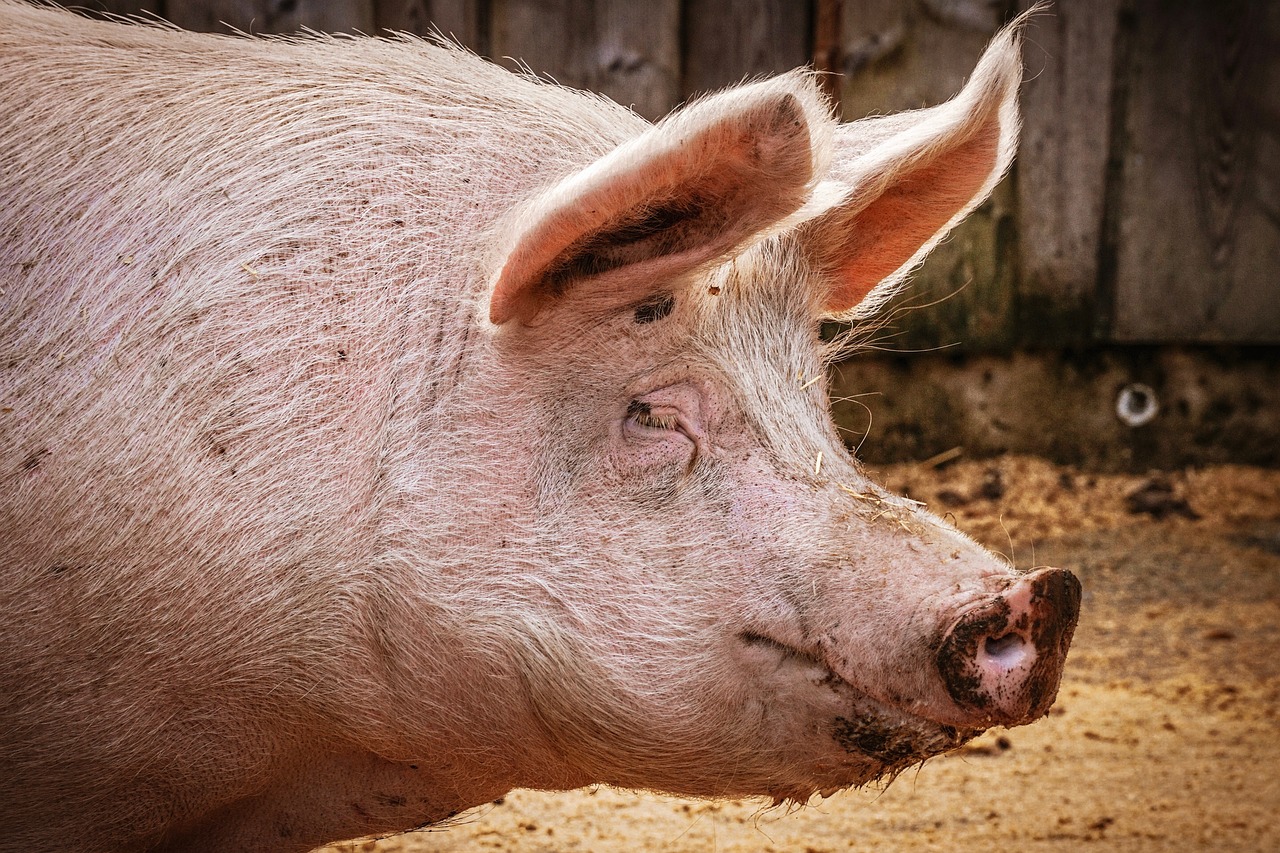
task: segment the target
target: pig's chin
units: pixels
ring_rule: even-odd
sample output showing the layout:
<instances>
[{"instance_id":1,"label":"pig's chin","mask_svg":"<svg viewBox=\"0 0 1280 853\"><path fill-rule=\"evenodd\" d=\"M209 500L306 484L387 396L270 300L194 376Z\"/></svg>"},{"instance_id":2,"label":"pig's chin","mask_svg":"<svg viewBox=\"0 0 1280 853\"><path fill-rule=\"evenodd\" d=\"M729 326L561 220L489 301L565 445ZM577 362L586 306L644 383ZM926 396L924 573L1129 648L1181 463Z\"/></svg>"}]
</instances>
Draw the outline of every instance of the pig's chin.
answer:
<instances>
[{"instance_id":1,"label":"pig's chin","mask_svg":"<svg viewBox=\"0 0 1280 853\"><path fill-rule=\"evenodd\" d=\"M820 656L753 635L742 636L759 665L771 657L774 668L768 679L778 688L785 679L791 689L786 703L797 724L811 739L815 730L830 741L821 744L807 743L800 748L813 753L812 777L768 792L775 800L804 802L815 793L827 795L837 790L891 779L905 769L960 746L982 732L982 728L961 728L923 716L917 706L910 711L869 695L828 667Z\"/></svg>"}]
</instances>

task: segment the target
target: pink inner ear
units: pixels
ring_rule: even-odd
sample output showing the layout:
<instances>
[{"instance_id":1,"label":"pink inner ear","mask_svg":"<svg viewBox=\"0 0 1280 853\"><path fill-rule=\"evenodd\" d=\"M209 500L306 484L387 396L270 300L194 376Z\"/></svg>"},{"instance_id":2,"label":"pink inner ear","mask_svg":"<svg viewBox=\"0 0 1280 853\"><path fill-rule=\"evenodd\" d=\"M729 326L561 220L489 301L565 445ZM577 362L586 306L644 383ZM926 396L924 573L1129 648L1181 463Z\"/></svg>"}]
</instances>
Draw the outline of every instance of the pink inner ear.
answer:
<instances>
[{"instance_id":1,"label":"pink inner ear","mask_svg":"<svg viewBox=\"0 0 1280 853\"><path fill-rule=\"evenodd\" d=\"M836 315L856 306L875 286L901 268L975 197L990 177L997 164L1000 134L999 118L995 114L964 142L944 148L933 160L898 177L882 194L849 218L839 217L835 225L844 233L826 237L814 261L831 276L832 286L823 310Z\"/></svg>"}]
</instances>

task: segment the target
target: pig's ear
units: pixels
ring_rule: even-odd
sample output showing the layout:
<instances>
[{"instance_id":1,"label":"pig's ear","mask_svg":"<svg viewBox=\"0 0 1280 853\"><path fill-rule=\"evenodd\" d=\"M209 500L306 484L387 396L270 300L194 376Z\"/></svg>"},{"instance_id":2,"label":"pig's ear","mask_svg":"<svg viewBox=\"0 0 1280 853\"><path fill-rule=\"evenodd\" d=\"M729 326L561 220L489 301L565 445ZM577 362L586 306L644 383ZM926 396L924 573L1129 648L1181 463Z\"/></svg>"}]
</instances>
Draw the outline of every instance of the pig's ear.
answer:
<instances>
[{"instance_id":1,"label":"pig's ear","mask_svg":"<svg viewBox=\"0 0 1280 853\"><path fill-rule=\"evenodd\" d=\"M753 237L780 223L804 205L829 153L831 116L809 76L795 72L766 82L745 86L696 102L551 188L522 213L515 229L515 239L496 278L490 302L490 320L498 325L514 318L528 321L545 305L571 292L612 304L638 299L675 277L722 258Z\"/></svg>"},{"instance_id":2,"label":"pig's ear","mask_svg":"<svg viewBox=\"0 0 1280 853\"><path fill-rule=\"evenodd\" d=\"M841 202L797 229L802 249L828 285L821 302L825 316L855 316L876 307L953 227L988 196L1013 160L1019 126L1016 95L1022 74L1019 21L999 34L984 53L970 81L952 101L937 107L842 125L836 130L835 147L829 180L846 188Z\"/></svg>"}]
</instances>

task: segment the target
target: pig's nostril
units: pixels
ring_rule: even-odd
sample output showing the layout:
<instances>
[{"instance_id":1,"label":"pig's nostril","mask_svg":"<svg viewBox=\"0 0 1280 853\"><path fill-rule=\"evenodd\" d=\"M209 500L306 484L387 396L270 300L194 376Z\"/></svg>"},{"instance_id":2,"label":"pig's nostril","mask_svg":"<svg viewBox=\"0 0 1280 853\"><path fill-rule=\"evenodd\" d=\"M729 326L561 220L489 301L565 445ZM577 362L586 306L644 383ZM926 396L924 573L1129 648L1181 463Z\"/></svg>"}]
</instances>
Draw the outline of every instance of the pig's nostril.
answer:
<instances>
[{"instance_id":1,"label":"pig's nostril","mask_svg":"<svg viewBox=\"0 0 1280 853\"><path fill-rule=\"evenodd\" d=\"M1080 582L1066 570L1047 568L1020 577L1004 590L964 612L948 630L937 653L936 662L947 691L961 709L968 710L984 723L1022 724L1045 714L1057 694L1063 661L1076 624L1080 599Z\"/></svg>"},{"instance_id":2,"label":"pig's nostril","mask_svg":"<svg viewBox=\"0 0 1280 853\"><path fill-rule=\"evenodd\" d=\"M1020 663L1024 655L1024 640L1019 634L1010 632L997 637L989 637L984 641L983 650L987 656L1001 666L1008 668L1015 666Z\"/></svg>"}]
</instances>

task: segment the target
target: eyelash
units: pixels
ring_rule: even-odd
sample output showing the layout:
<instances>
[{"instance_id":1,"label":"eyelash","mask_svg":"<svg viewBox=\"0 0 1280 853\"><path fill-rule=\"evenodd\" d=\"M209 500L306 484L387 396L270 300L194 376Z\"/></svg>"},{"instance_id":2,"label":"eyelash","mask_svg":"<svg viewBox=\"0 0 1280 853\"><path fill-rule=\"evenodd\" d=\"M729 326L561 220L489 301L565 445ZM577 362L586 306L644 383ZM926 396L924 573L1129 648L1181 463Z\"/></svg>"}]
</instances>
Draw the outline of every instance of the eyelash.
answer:
<instances>
[{"instance_id":1,"label":"eyelash","mask_svg":"<svg viewBox=\"0 0 1280 853\"><path fill-rule=\"evenodd\" d=\"M628 407L628 416L638 425L651 428L669 430L676 429L678 425L678 417L674 414L668 414L662 415L654 414L648 404L633 400Z\"/></svg>"}]
</instances>

